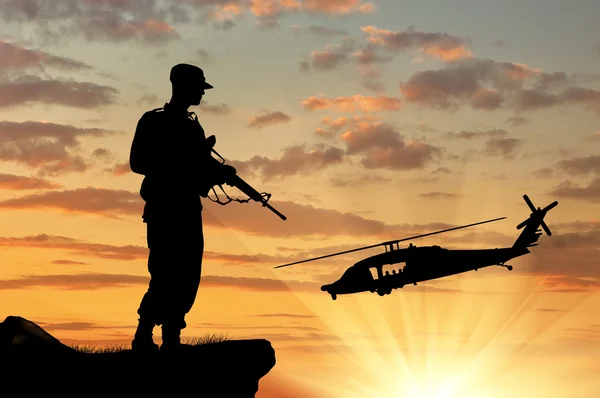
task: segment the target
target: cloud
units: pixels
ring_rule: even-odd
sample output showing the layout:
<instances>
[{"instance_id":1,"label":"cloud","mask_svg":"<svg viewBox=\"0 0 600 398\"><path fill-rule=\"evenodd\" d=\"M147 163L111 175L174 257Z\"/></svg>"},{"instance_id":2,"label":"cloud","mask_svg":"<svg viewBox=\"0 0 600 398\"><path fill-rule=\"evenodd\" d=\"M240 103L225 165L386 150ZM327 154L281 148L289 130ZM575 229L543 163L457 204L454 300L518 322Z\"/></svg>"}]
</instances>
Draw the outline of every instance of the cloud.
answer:
<instances>
[{"instance_id":1,"label":"cloud","mask_svg":"<svg viewBox=\"0 0 600 398\"><path fill-rule=\"evenodd\" d=\"M359 111L364 112L387 111L399 110L402 102L400 99L382 95L376 97L372 96L355 95L347 97L328 98L323 95L318 96L311 96L300 102L304 108L312 111L330 109L340 112L355 112Z\"/></svg>"},{"instance_id":2,"label":"cloud","mask_svg":"<svg viewBox=\"0 0 600 398\"><path fill-rule=\"evenodd\" d=\"M460 197L460 195L450 193L442 192L425 192L427 193L422 193L418 196L423 197L429 199L454 199Z\"/></svg>"},{"instance_id":3,"label":"cloud","mask_svg":"<svg viewBox=\"0 0 600 398\"><path fill-rule=\"evenodd\" d=\"M5 70L15 70L22 71L28 68L41 69L44 67L51 67L67 71L85 70L92 69L91 65L65 57L56 56L40 50L33 50L27 49L17 44L5 41L0 38L0 71Z\"/></svg>"},{"instance_id":4,"label":"cloud","mask_svg":"<svg viewBox=\"0 0 600 398\"><path fill-rule=\"evenodd\" d=\"M50 7L47 2L40 0L1 0L0 5L0 15L5 21L23 24L31 23L39 37L55 40L79 35L89 40L122 41L135 40L142 43L157 44L179 39L179 35L173 26L174 24L195 22L212 24L216 29L231 29L236 25L236 21L248 14L256 18L257 24L260 28L279 27L279 17L292 13L338 15L348 15L354 13L368 14L373 12L375 7L372 3L363 3L359 0L288 0L282 1L262 0L186 0L165 3L159 0L58 0Z\"/></svg>"},{"instance_id":5,"label":"cloud","mask_svg":"<svg viewBox=\"0 0 600 398\"><path fill-rule=\"evenodd\" d=\"M600 177L597 177L591 180L587 186L581 186L570 181L566 181L562 183L550 190L549 195L553 196L586 201L593 203L600 203Z\"/></svg>"},{"instance_id":6,"label":"cloud","mask_svg":"<svg viewBox=\"0 0 600 398\"><path fill-rule=\"evenodd\" d=\"M347 177L337 176L333 177L330 181L332 187L360 187L368 185L379 185L386 184L392 182L392 179L383 177L374 173L367 174L357 175L352 175Z\"/></svg>"},{"instance_id":7,"label":"cloud","mask_svg":"<svg viewBox=\"0 0 600 398\"><path fill-rule=\"evenodd\" d=\"M31 176L31 177L8 174L0 174L0 189L17 190L30 190L51 189L55 189L62 188L62 185L49 181L45 179Z\"/></svg>"},{"instance_id":8,"label":"cloud","mask_svg":"<svg viewBox=\"0 0 600 398\"><path fill-rule=\"evenodd\" d=\"M360 157L360 164L367 169L409 170L423 168L442 156L443 150L421 141L405 141L402 135L389 124L377 121L374 116L366 116L343 117L335 119L323 118L320 123L326 128L318 128L315 134L323 138L330 139L337 138L346 148L345 150L332 145L318 144L311 146L301 145L285 148L282 156L279 160L256 156L247 161L235 161L231 164L243 173L248 173L254 176L259 171L265 180L277 177L286 177L294 175L305 175L324 168L340 164L345 161L351 161L350 157Z\"/></svg>"},{"instance_id":9,"label":"cloud","mask_svg":"<svg viewBox=\"0 0 600 398\"><path fill-rule=\"evenodd\" d=\"M527 118L526 118L522 116L516 116L508 118L506 122L511 124L514 127L516 127L524 125L529 123Z\"/></svg>"},{"instance_id":10,"label":"cloud","mask_svg":"<svg viewBox=\"0 0 600 398\"><path fill-rule=\"evenodd\" d=\"M319 137L328 139L336 137L337 135L345 130L364 123L370 123L378 121L377 117L370 115L357 115L349 117L344 116L333 119L327 117L321 118L321 124L323 127L316 128L315 135Z\"/></svg>"},{"instance_id":11,"label":"cloud","mask_svg":"<svg viewBox=\"0 0 600 398\"><path fill-rule=\"evenodd\" d=\"M420 225L410 224L389 224L348 213L285 201L269 201L269 203L289 218L284 223L259 204L253 202L242 204L236 202L223 206L204 200L203 221L206 227L224 228L256 235L280 237L341 236L374 237L396 239L401 236L423 233L455 226L443 223L436 223ZM144 203L137 192L94 188L82 188L73 190L58 191L45 194L29 195L0 202L0 209L23 210L42 208L52 209L69 213L98 215L115 218L119 215L141 216ZM146 248L138 246L118 246L89 244L70 238L42 235L23 238L1 238L0 243L5 246L52 248L74 250L76 254L126 260L145 258L147 254ZM217 255L231 262L269 261L278 262L289 257L272 257L261 255L229 257L219 254L209 253L216 262Z\"/></svg>"},{"instance_id":12,"label":"cloud","mask_svg":"<svg viewBox=\"0 0 600 398\"><path fill-rule=\"evenodd\" d=\"M600 91L572 86L568 86L568 78L564 72L547 73L526 65L507 62L497 62L487 59L473 58L448 63L444 68L417 72L399 86L406 102L439 109L454 110L466 105L474 109L492 110L502 108L514 109L522 112L548 108L559 105L579 105L600 111Z\"/></svg>"},{"instance_id":13,"label":"cloud","mask_svg":"<svg viewBox=\"0 0 600 398\"><path fill-rule=\"evenodd\" d=\"M145 259L148 255L148 249L144 247L128 245L124 246L117 246L102 244L91 243L71 238L44 234L22 237L0 237L0 247L10 248L19 247L23 247L39 249L60 250L68 250L70 255L81 256L88 256L98 258L114 260L128 260ZM68 260L62 260L63 265Z\"/></svg>"},{"instance_id":14,"label":"cloud","mask_svg":"<svg viewBox=\"0 0 600 398\"><path fill-rule=\"evenodd\" d=\"M419 141L411 141L405 142L401 134L390 125L382 122L362 123L349 130L345 131L341 136L342 141L347 145L347 154L352 155L356 154L363 155L361 164L368 169L381 168L395 170L406 170L422 168L435 159L440 157L442 153L441 149Z\"/></svg>"},{"instance_id":15,"label":"cloud","mask_svg":"<svg viewBox=\"0 0 600 398\"><path fill-rule=\"evenodd\" d=\"M128 161L127 162L119 163L115 164L114 168L110 169L113 175L118 176L122 176L131 173L130 165Z\"/></svg>"},{"instance_id":16,"label":"cloud","mask_svg":"<svg viewBox=\"0 0 600 398\"><path fill-rule=\"evenodd\" d=\"M507 159L510 159L515 157L517 151L524 141L522 139L510 138L490 138L486 143L484 153L488 155L495 156L502 156Z\"/></svg>"},{"instance_id":17,"label":"cloud","mask_svg":"<svg viewBox=\"0 0 600 398\"><path fill-rule=\"evenodd\" d=\"M229 162L241 172L248 171L252 173L260 171L264 180L297 175L307 175L319 170L335 165L340 164L344 159L344 151L339 148L318 144L309 147L308 145L298 145L290 147L284 149L282 156L278 159L270 159L265 157L255 156L247 161L235 161Z\"/></svg>"},{"instance_id":18,"label":"cloud","mask_svg":"<svg viewBox=\"0 0 600 398\"><path fill-rule=\"evenodd\" d=\"M316 318L316 316L314 315L299 314L279 313L266 313L264 314L257 314L253 315L254 317L271 318L298 318L303 319L312 318Z\"/></svg>"},{"instance_id":19,"label":"cloud","mask_svg":"<svg viewBox=\"0 0 600 398\"><path fill-rule=\"evenodd\" d=\"M68 260L60 259L59 260L55 260L51 262L54 264L67 265L89 265L89 264L84 262Z\"/></svg>"},{"instance_id":20,"label":"cloud","mask_svg":"<svg viewBox=\"0 0 600 398\"><path fill-rule=\"evenodd\" d=\"M86 273L76 274L36 275L6 280L0 280L0 290L12 290L25 289L33 287L41 287L65 290L95 290L109 288L124 288L139 285L148 285L150 276L140 276L123 274ZM320 287L317 283L260 278L230 277L226 276L206 275L202 277L200 285L204 287L223 288L235 288L243 290L266 292L286 292L292 290L296 291L319 292Z\"/></svg>"},{"instance_id":21,"label":"cloud","mask_svg":"<svg viewBox=\"0 0 600 398\"><path fill-rule=\"evenodd\" d=\"M503 137L507 135L507 131L502 129L491 129L493 130L477 131L468 131L452 132L448 132L444 133L444 138L455 139L463 139L486 138L492 138L496 139L500 137Z\"/></svg>"},{"instance_id":22,"label":"cloud","mask_svg":"<svg viewBox=\"0 0 600 398\"><path fill-rule=\"evenodd\" d=\"M119 91L113 87L101 85L89 82L79 82L71 80L44 79L35 76L27 75L15 78L11 80L0 79L0 108L10 108L38 103L49 105L59 105L83 109L91 109L114 104Z\"/></svg>"},{"instance_id":23,"label":"cloud","mask_svg":"<svg viewBox=\"0 0 600 398\"><path fill-rule=\"evenodd\" d=\"M77 214L92 214L112 218L118 218L122 215L130 215L137 214L141 215L143 208L143 202L138 193L122 190L116 190L101 188L88 187L69 190L44 192L44 193L25 195L17 198L7 199L0 202L0 209L22 210L27 209L53 209L68 213Z\"/></svg>"},{"instance_id":24,"label":"cloud","mask_svg":"<svg viewBox=\"0 0 600 398\"><path fill-rule=\"evenodd\" d=\"M311 33L315 35L323 36L327 37L336 36L348 36L348 31L342 29L338 29L325 26L317 25L310 25L307 30Z\"/></svg>"},{"instance_id":25,"label":"cloud","mask_svg":"<svg viewBox=\"0 0 600 398\"><path fill-rule=\"evenodd\" d=\"M51 5L44 0L28 0L24 2L17 0L2 0L0 4L0 17L7 22L23 23L31 23L38 36L42 39L56 41L78 36L82 37L88 40L97 40L117 42L133 40L148 44L165 43L180 37L168 21L179 22L186 19L183 14L184 9L175 5L164 8L160 1L154 0L141 1L131 0L59 0Z\"/></svg>"},{"instance_id":26,"label":"cloud","mask_svg":"<svg viewBox=\"0 0 600 398\"><path fill-rule=\"evenodd\" d=\"M269 203L279 211L288 217L285 223L258 204L241 204L235 203L225 206L207 203L203 216L205 225L217 228L225 228L259 236L268 236L281 238L312 237L318 238L334 236L345 236L366 237L374 239L396 239L403 236L409 236L454 227L444 223L436 223L420 225L410 224L389 224L376 220L369 219L353 213L328 209L316 208L310 205L303 205L287 201L276 201L270 200Z\"/></svg>"},{"instance_id":27,"label":"cloud","mask_svg":"<svg viewBox=\"0 0 600 398\"><path fill-rule=\"evenodd\" d=\"M389 51L396 52L402 52L416 49L445 61L450 61L458 59L467 58L473 56L467 47L467 40L459 37L443 33L434 33L418 31L412 29L402 32L397 32L388 30L380 29L374 26L366 26L360 28L368 37L369 43L380 46Z\"/></svg>"},{"instance_id":28,"label":"cloud","mask_svg":"<svg viewBox=\"0 0 600 398\"><path fill-rule=\"evenodd\" d=\"M248 127L259 129L267 126L289 122L291 119L289 116L282 112L278 111L272 112L266 112L261 115L255 116L250 119L248 123Z\"/></svg>"},{"instance_id":29,"label":"cloud","mask_svg":"<svg viewBox=\"0 0 600 398\"><path fill-rule=\"evenodd\" d=\"M120 16L113 14L90 16L83 20L78 20L78 24L73 29L73 31L83 35L89 41L103 41L121 42L135 40L143 43L154 44L166 44L171 41L180 39L179 35L171 25L164 21L155 19L133 20L128 20Z\"/></svg>"},{"instance_id":30,"label":"cloud","mask_svg":"<svg viewBox=\"0 0 600 398\"><path fill-rule=\"evenodd\" d=\"M600 131L599 131L583 138L587 142L600 142Z\"/></svg>"},{"instance_id":31,"label":"cloud","mask_svg":"<svg viewBox=\"0 0 600 398\"><path fill-rule=\"evenodd\" d=\"M199 107L197 108L198 112L203 113L208 113L218 115L227 115L233 113L232 108L228 105L224 103L217 104L213 105L208 102L203 100Z\"/></svg>"},{"instance_id":32,"label":"cloud","mask_svg":"<svg viewBox=\"0 0 600 398\"><path fill-rule=\"evenodd\" d=\"M322 71L336 70L345 65L354 65L360 76L363 87L377 93L382 93L386 86L378 79L382 77L379 65L392 61L395 55L408 51L419 51L440 59L447 61L471 57L471 53L466 47L467 40L446 34L417 31L410 29L404 32L396 32L380 29L374 26L365 26L360 29L366 35L366 40L362 41L346 36L339 45L328 45L321 51L314 51L310 53L309 60L300 62L300 70L305 72L311 69Z\"/></svg>"},{"instance_id":33,"label":"cloud","mask_svg":"<svg viewBox=\"0 0 600 398\"><path fill-rule=\"evenodd\" d=\"M563 160L558 162L555 166L558 169L572 175L588 175L593 173L599 175L600 175L600 155L592 155L585 157L581 157Z\"/></svg>"},{"instance_id":34,"label":"cloud","mask_svg":"<svg viewBox=\"0 0 600 398\"><path fill-rule=\"evenodd\" d=\"M127 326L120 326L102 325L90 322L73 322L51 323L44 322L38 321L37 324L45 330L50 331L87 331L103 329L112 329L119 328L135 329L135 326L131 325Z\"/></svg>"},{"instance_id":35,"label":"cloud","mask_svg":"<svg viewBox=\"0 0 600 398\"><path fill-rule=\"evenodd\" d=\"M214 62L214 58L213 57L207 50L203 49L199 49L196 53L198 57L200 62L205 63L210 63Z\"/></svg>"},{"instance_id":36,"label":"cloud","mask_svg":"<svg viewBox=\"0 0 600 398\"><path fill-rule=\"evenodd\" d=\"M0 121L0 161L13 161L37 169L40 176L55 175L70 172L83 172L88 170L94 162L85 159L80 155L81 151L80 139L88 137L105 137L118 134L114 131L97 128L81 128L70 125L31 121L20 122ZM110 154L100 148L91 153L91 158L102 158Z\"/></svg>"},{"instance_id":37,"label":"cloud","mask_svg":"<svg viewBox=\"0 0 600 398\"><path fill-rule=\"evenodd\" d=\"M340 44L335 46L331 45L327 45L323 51L314 51L310 53L310 59L307 64L310 67L316 70L326 71L338 69L341 66L349 62L351 53L355 47L355 42L352 38L347 38Z\"/></svg>"},{"instance_id":38,"label":"cloud","mask_svg":"<svg viewBox=\"0 0 600 398\"><path fill-rule=\"evenodd\" d=\"M120 274L110 274L89 273L85 274L44 275L34 276L28 276L20 278L8 280L0 280L0 290L13 290L24 289L32 287L43 287L67 290L94 290L108 288L129 287L133 285L146 284L149 282L149 277Z\"/></svg>"},{"instance_id":39,"label":"cloud","mask_svg":"<svg viewBox=\"0 0 600 398\"><path fill-rule=\"evenodd\" d=\"M123 261L146 260L148 255L148 247L130 245L120 246L88 242L68 237L43 234L33 236L17 237L0 237L0 247L9 248L23 248L47 250L58 250L67 251L69 255ZM204 251L203 258L205 262L217 263L224 266L279 264L296 261L302 256L311 255L312 251L301 251L290 256L279 255L275 256L258 253L254 254L238 254ZM83 262L68 260L56 260L52 263L66 265L87 265Z\"/></svg>"}]
</instances>

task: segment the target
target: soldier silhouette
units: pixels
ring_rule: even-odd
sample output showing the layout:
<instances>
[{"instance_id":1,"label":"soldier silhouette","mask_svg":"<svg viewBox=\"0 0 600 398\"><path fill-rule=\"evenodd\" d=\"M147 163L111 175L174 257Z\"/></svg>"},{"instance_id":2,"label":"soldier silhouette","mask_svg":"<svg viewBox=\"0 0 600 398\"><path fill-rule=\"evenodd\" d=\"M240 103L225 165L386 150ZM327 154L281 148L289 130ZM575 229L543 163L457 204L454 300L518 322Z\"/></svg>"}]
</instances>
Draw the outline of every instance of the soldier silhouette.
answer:
<instances>
[{"instance_id":1,"label":"soldier silhouette","mask_svg":"<svg viewBox=\"0 0 600 398\"><path fill-rule=\"evenodd\" d=\"M192 307L200 284L204 246L201 197L206 197L213 186L227 183L228 179L236 174L235 168L215 162L210 153L215 141L214 136L207 138L194 113L187 110L191 106L199 105L205 90L214 88L205 80L203 69L187 64L178 64L171 69L172 97L163 107L144 113L137 125L130 151L130 167L133 172L144 176L139 195L146 201L142 217L147 229L147 244L149 249L148 268L151 278L148 289L142 299L138 310L139 322L132 344L132 349L136 351L156 351L160 348L153 341L154 326L162 325L162 343L160 351L181 348L180 334L186 326L185 317Z\"/></svg>"}]
</instances>

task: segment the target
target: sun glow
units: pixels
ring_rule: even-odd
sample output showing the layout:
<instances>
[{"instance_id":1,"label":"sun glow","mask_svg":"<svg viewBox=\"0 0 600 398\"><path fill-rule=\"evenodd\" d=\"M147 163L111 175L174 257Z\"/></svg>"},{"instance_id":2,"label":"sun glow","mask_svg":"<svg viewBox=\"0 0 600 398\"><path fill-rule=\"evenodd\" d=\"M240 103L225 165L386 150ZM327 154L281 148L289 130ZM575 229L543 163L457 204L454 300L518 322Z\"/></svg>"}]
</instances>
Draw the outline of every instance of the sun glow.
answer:
<instances>
[{"instance_id":1,"label":"sun glow","mask_svg":"<svg viewBox=\"0 0 600 398\"><path fill-rule=\"evenodd\" d=\"M590 296L583 296L563 302L570 310L555 313L535 310L552 304L550 295L540 289L544 282L544 277L519 276L503 278L488 276L479 276L432 284L430 288L409 292L407 288L384 297L366 294L340 296L337 300L324 303L322 298L302 297L303 302L313 311L328 333L320 347L314 350L321 355L333 353L331 361L306 361L310 369L300 382L320 394L315 396L331 398L497 398L509 396L523 396L535 391L535 396L558 397L558 392L540 379L562 378L564 364L551 358L549 351L560 352L560 344L556 343L561 321ZM442 292L441 285L453 292ZM486 287L477 291L475 286Z\"/></svg>"}]
</instances>

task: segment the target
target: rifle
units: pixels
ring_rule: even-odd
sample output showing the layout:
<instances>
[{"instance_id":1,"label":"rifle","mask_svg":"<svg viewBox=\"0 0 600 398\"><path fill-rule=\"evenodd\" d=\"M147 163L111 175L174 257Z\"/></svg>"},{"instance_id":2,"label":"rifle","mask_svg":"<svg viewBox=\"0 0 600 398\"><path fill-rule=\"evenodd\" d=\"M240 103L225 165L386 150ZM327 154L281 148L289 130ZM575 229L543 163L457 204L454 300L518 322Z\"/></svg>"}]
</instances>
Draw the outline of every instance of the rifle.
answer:
<instances>
[{"instance_id":1,"label":"rifle","mask_svg":"<svg viewBox=\"0 0 600 398\"><path fill-rule=\"evenodd\" d=\"M216 184L221 190L227 198L227 202L222 202L221 203L213 185L210 189L215 193L216 200L209 197L207 190L206 197L210 200L221 205L225 205L233 201L241 203L246 203L252 200L261 203L263 207L266 207L273 212L283 220L288 218L267 203L271 196L271 193L260 193L242 179L239 175L236 174L226 181L226 184L237 188L249 197L248 199L241 199L229 197L223 188L221 184ZM217 168L225 163L225 159L213 149L216 140L214 136L207 137L207 143L211 150L210 158L214 163L210 165ZM219 160L213 157L212 153L216 154L221 160Z\"/></svg>"}]
</instances>

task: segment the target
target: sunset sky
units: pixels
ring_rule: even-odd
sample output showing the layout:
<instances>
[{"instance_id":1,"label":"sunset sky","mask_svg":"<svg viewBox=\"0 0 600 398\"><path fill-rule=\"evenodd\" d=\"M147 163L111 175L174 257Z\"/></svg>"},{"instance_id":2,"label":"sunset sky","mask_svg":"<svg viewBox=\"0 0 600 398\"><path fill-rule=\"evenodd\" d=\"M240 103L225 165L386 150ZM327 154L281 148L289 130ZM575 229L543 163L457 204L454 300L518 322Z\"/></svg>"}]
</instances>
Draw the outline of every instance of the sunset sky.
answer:
<instances>
[{"instance_id":1,"label":"sunset sky","mask_svg":"<svg viewBox=\"0 0 600 398\"><path fill-rule=\"evenodd\" d=\"M256 202L221 206L203 198L205 235L203 279L183 337L224 334L233 339L267 338L276 350L277 365L261 382L257 398L320 398L405 397L409 398L590 397L600 392L600 115L600 2L584 0L469 1L253 0L0 0L0 318L15 314L33 321L67 344L129 345L137 323L136 310L148 284L146 234L139 189L143 177L129 171L129 152L136 125L143 112L163 106L171 97L170 67L184 61L202 67L211 85L199 107L192 107L206 131L217 138L216 149L256 190L273 194L270 203L288 218L285 222ZM531 214L522 195L527 193L536 207L560 202L545 218L554 236L543 235L531 254L512 261L513 271L494 267L400 289L385 297L367 293L330 298L319 286L335 281L355 261L384 251L383 247L275 270L276 265L499 217L506 220L413 241L418 246L437 244L449 248L511 247L519 232L514 228ZM227 194L244 199L243 193L225 185Z\"/></svg>"}]
</instances>

